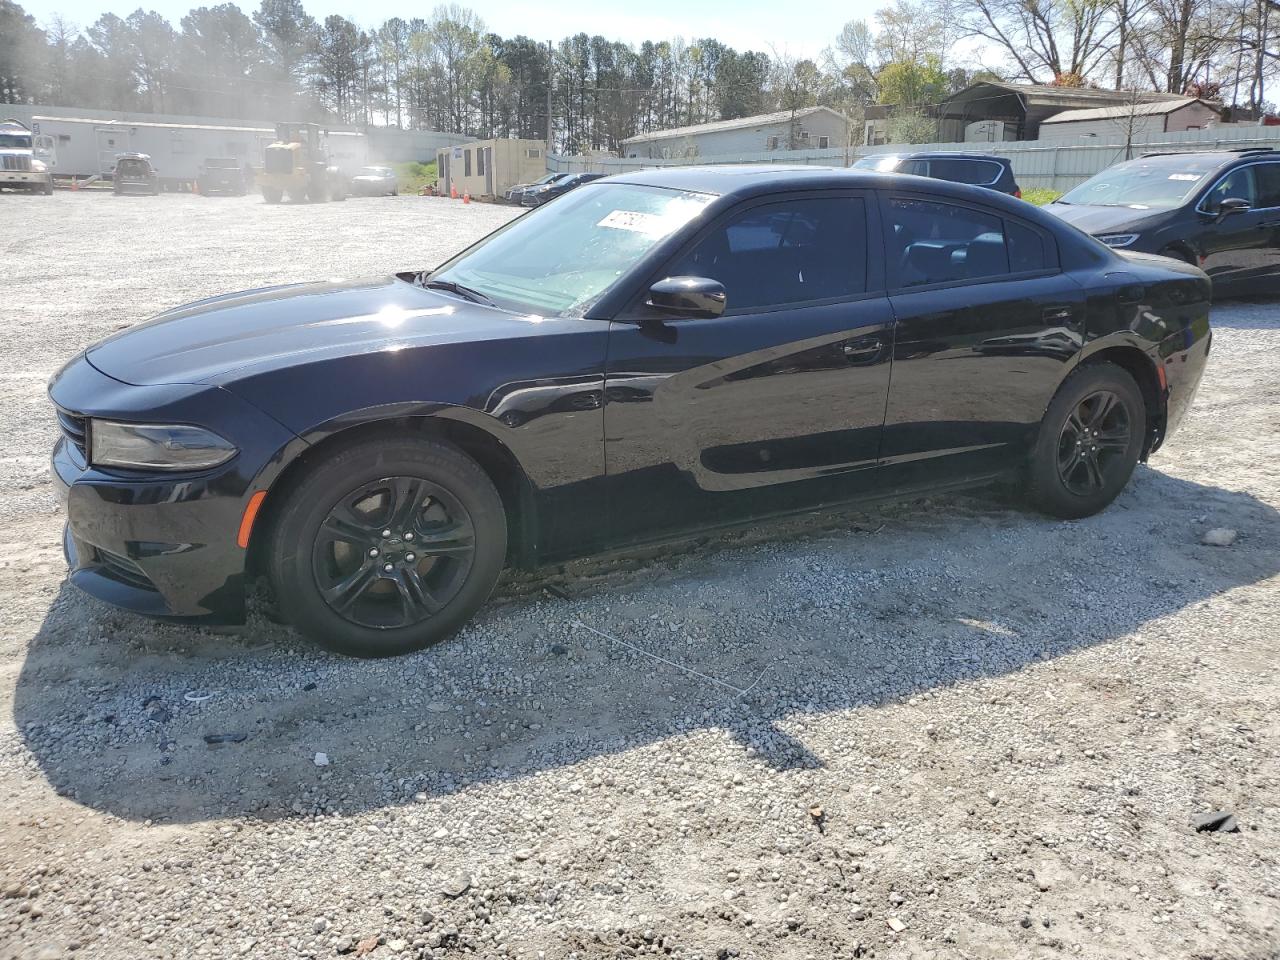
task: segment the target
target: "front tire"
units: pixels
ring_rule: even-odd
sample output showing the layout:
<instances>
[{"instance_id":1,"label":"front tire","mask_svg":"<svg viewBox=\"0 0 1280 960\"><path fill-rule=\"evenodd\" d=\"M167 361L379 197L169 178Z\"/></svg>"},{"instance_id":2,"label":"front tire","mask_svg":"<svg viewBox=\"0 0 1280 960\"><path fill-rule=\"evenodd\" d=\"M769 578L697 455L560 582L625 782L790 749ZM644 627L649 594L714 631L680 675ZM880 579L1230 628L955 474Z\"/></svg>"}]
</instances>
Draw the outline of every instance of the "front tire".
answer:
<instances>
[{"instance_id":1,"label":"front tire","mask_svg":"<svg viewBox=\"0 0 1280 960\"><path fill-rule=\"evenodd\" d=\"M267 186L262 186L261 192L265 202L271 204L277 204L281 202L282 198L282 190L278 188Z\"/></svg>"},{"instance_id":2,"label":"front tire","mask_svg":"<svg viewBox=\"0 0 1280 960\"><path fill-rule=\"evenodd\" d=\"M289 489L272 525L268 550L268 568L283 614L300 632L332 651L358 657L392 656L414 651L447 638L469 620L491 593L506 560L507 520L500 496L485 471L457 448L441 442L416 438L385 438L352 444L308 471Z\"/></svg>"},{"instance_id":3,"label":"front tire","mask_svg":"<svg viewBox=\"0 0 1280 960\"><path fill-rule=\"evenodd\" d=\"M1078 519L1096 514L1111 503L1127 483L1140 456L1147 428L1145 404L1139 387L1130 374L1115 364L1105 362L1080 366L1064 382L1046 410L1029 468L1029 500L1034 506L1050 515L1066 519Z\"/></svg>"}]
</instances>

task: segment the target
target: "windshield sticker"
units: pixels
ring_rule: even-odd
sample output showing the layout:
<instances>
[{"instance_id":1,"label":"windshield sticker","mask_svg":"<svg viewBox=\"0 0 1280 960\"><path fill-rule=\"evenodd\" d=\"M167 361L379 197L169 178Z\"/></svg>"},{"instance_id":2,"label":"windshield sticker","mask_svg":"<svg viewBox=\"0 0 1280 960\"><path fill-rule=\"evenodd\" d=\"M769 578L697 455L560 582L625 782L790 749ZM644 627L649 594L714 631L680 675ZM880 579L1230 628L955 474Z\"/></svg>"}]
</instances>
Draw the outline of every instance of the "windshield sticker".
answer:
<instances>
[{"instance_id":1,"label":"windshield sticker","mask_svg":"<svg viewBox=\"0 0 1280 960\"><path fill-rule=\"evenodd\" d=\"M1199 180L1201 175L1197 174L1183 173L1175 173L1169 175L1168 179L1178 181L1194 181Z\"/></svg>"},{"instance_id":2,"label":"windshield sticker","mask_svg":"<svg viewBox=\"0 0 1280 960\"><path fill-rule=\"evenodd\" d=\"M624 210L614 210L598 222L598 226L631 231L647 234L664 234L670 227L670 218L650 213Z\"/></svg>"}]
</instances>

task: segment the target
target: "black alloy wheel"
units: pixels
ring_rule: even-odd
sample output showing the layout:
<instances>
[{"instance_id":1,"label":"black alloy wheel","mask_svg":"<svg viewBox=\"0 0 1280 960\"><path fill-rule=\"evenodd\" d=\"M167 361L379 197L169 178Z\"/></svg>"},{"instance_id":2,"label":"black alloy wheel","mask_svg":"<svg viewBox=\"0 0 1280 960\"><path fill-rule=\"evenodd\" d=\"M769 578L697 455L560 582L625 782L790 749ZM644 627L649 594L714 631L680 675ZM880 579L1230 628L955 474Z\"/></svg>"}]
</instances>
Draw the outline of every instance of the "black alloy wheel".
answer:
<instances>
[{"instance_id":1,"label":"black alloy wheel","mask_svg":"<svg viewBox=\"0 0 1280 960\"><path fill-rule=\"evenodd\" d=\"M370 628L409 627L427 620L457 596L474 562L475 530L469 513L456 496L439 485L418 477L400 476L380 479L365 484L335 503L322 523L312 551L312 566L317 588L329 608L351 623Z\"/></svg>"},{"instance_id":2,"label":"black alloy wheel","mask_svg":"<svg viewBox=\"0 0 1280 960\"><path fill-rule=\"evenodd\" d=\"M293 472L281 489L268 492L269 517L265 532L266 568L282 616L300 632L333 651L360 657L393 656L419 649L450 636L480 608L496 584L507 557L507 517L501 496L484 470L461 450L443 441L415 435L380 434L335 448Z\"/></svg>"},{"instance_id":3,"label":"black alloy wheel","mask_svg":"<svg viewBox=\"0 0 1280 960\"><path fill-rule=\"evenodd\" d=\"M1114 392L1103 390L1086 396L1071 411L1063 425L1058 444L1058 468L1061 481L1068 490L1081 497L1089 497L1108 487L1109 476L1126 469L1124 461L1131 442L1130 422L1124 404Z\"/></svg>"},{"instance_id":4,"label":"black alloy wheel","mask_svg":"<svg viewBox=\"0 0 1280 960\"><path fill-rule=\"evenodd\" d=\"M1127 483L1141 455L1147 428L1147 411L1140 388L1130 372L1110 362L1086 362L1066 378L1046 410L1027 470L1028 500L1039 509L1058 518L1075 519L1093 515L1110 504Z\"/></svg>"}]
</instances>

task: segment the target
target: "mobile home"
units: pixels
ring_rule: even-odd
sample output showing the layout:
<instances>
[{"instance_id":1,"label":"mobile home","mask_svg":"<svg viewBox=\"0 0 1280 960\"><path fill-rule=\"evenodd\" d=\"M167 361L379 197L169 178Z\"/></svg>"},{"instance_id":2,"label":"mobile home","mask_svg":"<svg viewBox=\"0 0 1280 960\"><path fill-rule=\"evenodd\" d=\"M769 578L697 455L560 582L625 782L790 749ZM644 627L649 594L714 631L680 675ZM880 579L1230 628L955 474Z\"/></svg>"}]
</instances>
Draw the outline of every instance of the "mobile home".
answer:
<instances>
[{"instance_id":1,"label":"mobile home","mask_svg":"<svg viewBox=\"0 0 1280 960\"><path fill-rule=\"evenodd\" d=\"M257 166L261 164L264 148L275 139L274 127L260 126L109 120L52 116L34 116L32 125L42 157L56 177L84 178L110 174L117 156L125 151L149 154L164 186L171 188L196 180L201 162L208 157L231 158ZM363 134L352 131L330 131L326 141L333 162L350 176L367 162L367 142Z\"/></svg>"}]
</instances>

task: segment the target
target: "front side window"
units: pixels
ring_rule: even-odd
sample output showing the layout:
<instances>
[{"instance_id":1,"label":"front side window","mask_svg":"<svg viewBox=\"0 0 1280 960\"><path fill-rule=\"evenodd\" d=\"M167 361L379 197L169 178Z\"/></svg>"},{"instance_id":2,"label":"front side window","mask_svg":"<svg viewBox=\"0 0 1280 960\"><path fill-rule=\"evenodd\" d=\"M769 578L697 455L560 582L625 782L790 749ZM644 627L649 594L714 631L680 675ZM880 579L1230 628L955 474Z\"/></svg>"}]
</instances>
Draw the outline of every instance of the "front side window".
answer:
<instances>
[{"instance_id":1,"label":"front side window","mask_svg":"<svg viewBox=\"0 0 1280 960\"><path fill-rule=\"evenodd\" d=\"M728 313L854 296L867 291L866 213L863 199L850 197L831 198L795 200L752 207L715 228L669 268L670 275L709 277L725 285Z\"/></svg>"},{"instance_id":2,"label":"front side window","mask_svg":"<svg viewBox=\"0 0 1280 960\"><path fill-rule=\"evenodd\" d=\"M981 279L1004 275L1010 273L1010 261L1005 238L1003 221L1000 217L952 204L905 198L895 198L890 202L891 258L896 260L899 285L905 287L953 281Z\"/></svg>"},{"instance_id":3,"label":"front side window","mask_svg":"<svg viewBox=\"0 0 1280 960\"><path fill-rule=\"evenodd\" d=\"M1238 168L1228 173L1211 188L1205 196L1201 204L1204 210L1216 213L1225 199L1244 199L1252 206L1258 206L1258 199L1254 174L1255 167L1247 166Z\"/></svg>"},{"instance_id":4,"label":"front side window","mask_svg":"<svg viewBox=\"0 0 1280 960\"><path fill-rule=\"evenodd\" d=\"M659 243L696 218L714 197L706 194L628 184L587 185L563 195L553 203L520 217L431 274L431 280L448 280L479 292L505 309L545 316L580 316Z\"/></svg>"}]
</instances>

